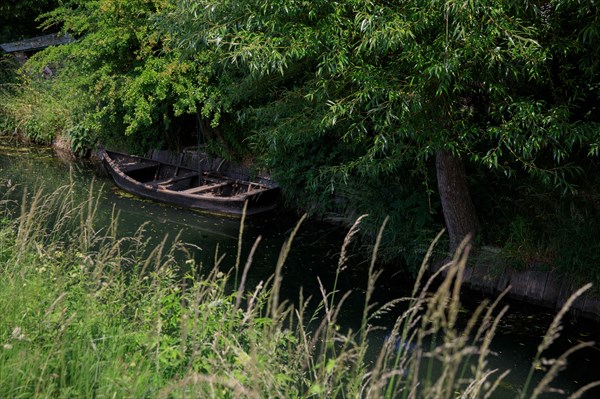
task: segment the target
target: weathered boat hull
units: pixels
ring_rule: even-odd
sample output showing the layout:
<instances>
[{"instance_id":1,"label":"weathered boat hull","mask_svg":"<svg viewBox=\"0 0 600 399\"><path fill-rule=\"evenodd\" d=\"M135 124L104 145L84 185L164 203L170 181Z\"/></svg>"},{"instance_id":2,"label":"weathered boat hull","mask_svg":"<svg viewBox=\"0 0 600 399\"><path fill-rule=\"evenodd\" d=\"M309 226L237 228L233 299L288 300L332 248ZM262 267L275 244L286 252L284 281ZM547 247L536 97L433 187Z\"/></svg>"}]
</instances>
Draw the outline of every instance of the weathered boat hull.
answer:
<instances>
[{"instance_id":1,"label":"weathered boat hull","mask_svg":"<svg viewBox=\"0 0 600 399\"><path fill-rule=\"evenodd\" d=\"M228 176L209 171L199 171L176 165L172 165L140 157L100 149L99 154L105 167L118 187L135 195L157 201L200 211L230 216L241 217L244 212L244 207L247 202L245 213L249 217L274 210L278 206L280 198L280 190L276 185L239 180Z\"/></svg>"}]
</instances>

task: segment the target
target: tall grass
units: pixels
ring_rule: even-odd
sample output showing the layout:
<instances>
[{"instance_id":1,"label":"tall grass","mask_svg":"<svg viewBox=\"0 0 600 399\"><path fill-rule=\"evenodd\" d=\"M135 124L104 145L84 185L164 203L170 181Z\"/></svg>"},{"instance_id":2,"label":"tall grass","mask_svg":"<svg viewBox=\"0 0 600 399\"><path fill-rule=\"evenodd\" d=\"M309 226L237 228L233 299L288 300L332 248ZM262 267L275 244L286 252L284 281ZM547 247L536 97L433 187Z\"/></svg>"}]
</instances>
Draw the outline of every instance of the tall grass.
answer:
<instances>
[{"instance_id":1,"label":"tall grass","mask_svg":"<svg viewBox=\"0 0 600 399\"><path fill-rule=\"evenodd\" d=\"M378 284L375 251L365 283L366 295L360 328L355 331L340 328L339 317L349 295L321 286L321 298L301 298L294 306L281 296L282 270L298 226L283 247L273 277L252 287L246 286L253 250L245 262L238 258L235 265L223 265L223 258L215 255L215 265L196 264L191 253L193 246L163 244L146 249L142 227L134 237L118 238L117 217L104 231L95 228L97 200L90 195L84 201L76 200L72 184L52 193L38 192L23 198L20 217L14 221L3 218L0 239L0 398L71 398L75 397L122 398L490 398L509 371L489 368L490 344L505 308L500 308L500 299L477 308L466 323L459 322L460 290L469 248L465 246L435 275L426 277L428 258L423 261L412 295L377 307L370 299ZM405 308L391 330L389 337L371 360L367 357L376 319L401 305ZM542 362L550 366L538 386L525 385L519 395L524 398L535 397L546 391L566 361L562 358ZM542 354L557 336L566 309L560 312L543 339L532 369L532 376L541 367ZM344 273L347 246L359 227L359 219L348 235L341 252L338 273ZM189 254L184 264L175 262L175 253ZM233 291L227 282L232 280L240 282ZM592 385L571 396L577 397Z\"/></svg>"}]
</instances>

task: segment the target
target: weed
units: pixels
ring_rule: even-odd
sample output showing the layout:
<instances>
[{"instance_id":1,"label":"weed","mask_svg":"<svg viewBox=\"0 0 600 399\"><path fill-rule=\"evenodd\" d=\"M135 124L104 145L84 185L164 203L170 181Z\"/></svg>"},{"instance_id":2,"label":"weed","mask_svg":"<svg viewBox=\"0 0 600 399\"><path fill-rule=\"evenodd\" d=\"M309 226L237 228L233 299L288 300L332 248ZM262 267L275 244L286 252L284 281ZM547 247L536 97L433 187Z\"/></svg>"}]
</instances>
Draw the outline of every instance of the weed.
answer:
<instances>
[{"instance_id":1,"label":"weed","mask_svg":"<svg viewBox=\"0 0 600 399\"><path fill-rule=\"evenodd\" d=\"M82 201L74 201L72 184L47 195L41 191L23 199L20 217L12 223L7 218L0 227L0 310L3 315L0 325L0 397L109 397L184 398L490 398L509 372L490 368L487 361L496 328L507 308L500 308L500 300L478 307L466 323L458 323L462 279L470 247L462 246L454 258L434 275L425 277L433 245L421 266L412 295L378 306L370 300L378 281L376 254L382 235L381 231L372 254L361 326L355 331L341 328L338 317L349 294L332 291L321 285L321 298L303 298L294 306L281 297L282 268L299 225L284 245L273 277L252 287L247 282L253 251L245 264L239 258L228 274L213 265L195 264L190 253L184 276L174 255L190 248L163 243L151 249L146 247L142 227L134 237L117 239L117 221L104 231L95 230L96 200L91 195ZM549 369L536 388L532 382L542 363L542 354L559 334L563 315L586 286L571 298L548 329L533 364L531 374L519 397L535 397L549 390L550 384L566 363L566 355L589 344L580 344L555 360L543 360ZM371 362L366 359L377 318L402 304L410 304L396 321L388 337ZM350 230L341 254L337 273L344 273L347 249L363 218ZM571 397L576 397L595 384L589 384ZM233 291L228 283L232 280L240 282ZM319 306L308 306L314 300Z\"/></svg>"}]
</instances>

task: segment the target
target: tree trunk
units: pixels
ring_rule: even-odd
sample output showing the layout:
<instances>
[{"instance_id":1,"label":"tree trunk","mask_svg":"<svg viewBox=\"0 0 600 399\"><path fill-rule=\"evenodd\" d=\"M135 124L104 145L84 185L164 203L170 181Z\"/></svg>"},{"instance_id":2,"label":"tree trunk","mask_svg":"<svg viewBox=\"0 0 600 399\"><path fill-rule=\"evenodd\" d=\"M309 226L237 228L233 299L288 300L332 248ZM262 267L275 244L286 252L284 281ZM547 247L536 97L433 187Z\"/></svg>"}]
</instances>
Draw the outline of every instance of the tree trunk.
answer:
<instances>
[{"instance_id":1,"label":"tree trunk","mask_svg":"<svg viewBox=\"0 0 600 399\"><path fill-rule=\"evenodd\" d=\"M464 166L460 158L454 156L450 151L438 150L436 153L436 169L438 186L444 217L450 240L449 246L450 254L454 253L457 248L465 237L470 234L472 239L478 230L478 223L476 213L469 193Z\"/></svg>"}]
</instances>

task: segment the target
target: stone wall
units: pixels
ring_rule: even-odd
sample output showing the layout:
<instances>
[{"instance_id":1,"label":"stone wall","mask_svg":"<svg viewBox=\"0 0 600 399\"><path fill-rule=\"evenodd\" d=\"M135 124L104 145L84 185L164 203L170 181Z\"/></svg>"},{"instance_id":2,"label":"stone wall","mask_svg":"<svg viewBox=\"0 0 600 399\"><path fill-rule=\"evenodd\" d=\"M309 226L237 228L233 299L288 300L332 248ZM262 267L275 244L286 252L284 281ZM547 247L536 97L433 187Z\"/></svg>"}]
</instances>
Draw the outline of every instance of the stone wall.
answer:
<instances>
[{"instance_id":1,"label":"stone wall","mask_svg":"<svg viewBox=\"0 0 600 399\"><path fill-rule=\"evenodd\" d=\"M498 267L497 262L490 262L489 257L485 256L468 265L465 270L464 279L464 285L472 290L493 294L497 294L503 291L509 286L511 286L508 296L515 299L557 310L561 308L570 296L585 284L576 284L569 278L554 270L544 270L532 266L524 270L515 270L505 267ZM576 300L572 307L573 312L584 317L600 321L600 296L588 291Z\"/></svg>"}]
</instances>

